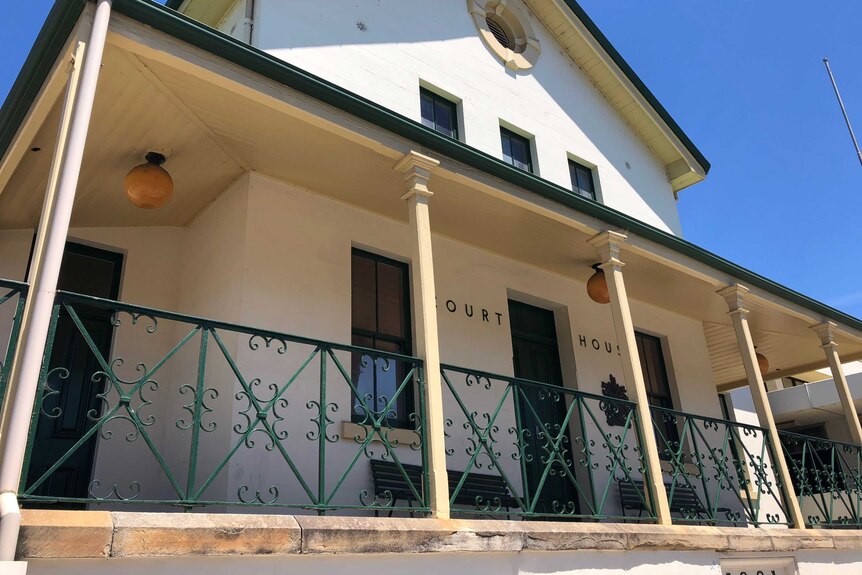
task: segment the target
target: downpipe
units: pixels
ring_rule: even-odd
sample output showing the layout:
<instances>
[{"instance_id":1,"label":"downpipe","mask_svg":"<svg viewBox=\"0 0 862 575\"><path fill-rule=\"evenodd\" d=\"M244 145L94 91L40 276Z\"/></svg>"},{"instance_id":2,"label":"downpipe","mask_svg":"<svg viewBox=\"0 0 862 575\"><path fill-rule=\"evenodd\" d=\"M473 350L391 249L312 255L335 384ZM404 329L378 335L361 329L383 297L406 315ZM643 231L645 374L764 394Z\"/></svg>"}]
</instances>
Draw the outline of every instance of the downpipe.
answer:
<instances>
[{"instance_id":1,"label":"downpipe","mask_svg":"<svg viewBox=\"0 0 862 575\"><path fill-rule=\"evenodd\" d=\"M248 44L252 45L254 22L255 0L246 0L245 9L245 14L243 22L243 41Z\"/></svg>"},{"instance_id":2,"label":"downpipe","mask_svg":"<svg viewBox=\"0 0 862 575\"><path fill-rule=\"evenodd\" d=\"M69 122L65 140L58 139L57 152L53 160L58 169L56 182L50 182L46 193L45 214L40 225L30 278L31 290L24 309L21 327L21 335L13 362L0 433L0 564L14 561L21 521L21 515L17 495L29 436L31 415L33 411L61 265L90 122L111 13L112 0L95 0L96 6L93 16L89 39L86 44L82 63L76 61L68 82L63 122Z\"/></svg>"},{"instance_id":3,"label":"downpipe","mask_svg":"<svg viewBox=\"0 0 862 575\"><path fill-rule=\"evenodd\" d=\"M21 520L21 512L18 503L16 493L10 492L0 493L0 562L5 561L13 561L16 549Z\"/></svg>"}]
</instances>

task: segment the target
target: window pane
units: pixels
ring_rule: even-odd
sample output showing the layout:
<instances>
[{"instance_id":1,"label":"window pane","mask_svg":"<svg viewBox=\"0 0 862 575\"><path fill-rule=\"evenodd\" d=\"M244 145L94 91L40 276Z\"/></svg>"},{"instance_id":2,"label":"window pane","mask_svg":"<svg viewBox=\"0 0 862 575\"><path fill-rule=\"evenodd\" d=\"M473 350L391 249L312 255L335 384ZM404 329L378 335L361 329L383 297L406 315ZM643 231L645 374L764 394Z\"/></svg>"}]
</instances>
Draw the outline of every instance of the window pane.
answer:
<instances>
[{"instance_id":1,"label":"window pane","mask_svg":"<svg viewBox=\"0 0 862 575\"><path fill-rule=\"evenodd\" d=\"M454 137L453 128L454 124L453 119L452 110L450 106L443 102L437 101L435 108L435 116L436 130L451 137Z\"/></svg>"},{"instance_id":2,"label":"window pane","mask_svg":"<svg viewBox=\"0 0 862 575\"><path fill-rule=\"evenodd\" d=\"M569 165L573 191L583 196L591 199L595 199L592 177L592 171L588 168L570 160Z\"/></svg>"},{"instance_id":3,"label":"window pane","mask_svg":"<svg viewBox=\"0 0 862 575\"><path fill-rule=\"evenodd\" d=\"M645 383L651 404L663 407L674 408L661 347L661 341L657 338L637 333L636 337L638 350Z\"/></svg>"},{"instance_id":4,"label":"window pane","mask_svg":"<svg viewBox=\"0 0 862 575\"><path fill-rule=\"evenodd\" d=\"M407 417L404 411L404 403L407 390L403 390L396 400L387 408L387 406L394 396L406 375L401 362L386 358L377 358L376 362L377 382L377 396L374 410L380 416L386 409L386 419L393 420L403 420ZM378 340L375 347L378 349L395 353L403 353L402 346L397 343Z\"/></svg>"},{"instance_id":5,"label":"window pane","mask_svg":"<svg viewBox=\"0 0 862 575\"><path fill-rule=\"evenodd\" d=\"M530 153L530 144L529 140L511 132L506 129L501 127L501 137L504 160L514 166L527 171L532 171L532 167Z\"/></svg>"},{"instance_id":6,"label":"window pane","mask_svg":"<svg viewBox=\"0 0 862 575\"><path fill-rule=\"evenodd\" d=\"M584 168L578 168L578 187L581 194L586 197L594 198L594 193L592 187L591 174Z\"/></svg>"},{"instance_id":7,"label":"window pane","mask_svg":"<svg viewBox=\"0 0 862 575\"><path fill-rule=\"evenodd\" d=\"M405 305L404 294L406 284L403 269L386 263L378 262L377 266L378 292L377 302L378 306L378 333L399 337L404 337L404 309Z\"/></svg>"},{"instance_id":8,"label":"window pane","mask_svg":"<svg viewBox=\"0 0 862 575\"><path fill-rule=\"evenodd\" d=\"M512 155L516 162L521 162L519 163L525 164L527 160L526 155L526 148L523 141L513 138L511 146L512 148Z\"/></svg>"},{"instance_id":9,"label":"window pane","mask_svg":"<svg viewBox=\"0 0 862 575\"><path fill-rule=\"evenodd\" d=\"M423 93L420 97L421 103L421 111L422 123L427 126L434 128L435 127L434 108L433 100L428 95Z\"/></svg>"},{"instance_id":10,"label":"window pane","mask_svg":"<svg viewBox=\"0 0 862 575\"><path fill-rule=\"evenodd\" d=\"M511 145L511 138L507 133L503 132L501 135L503 155L504 160L511 164L515 163L513 161Z\"/></svg>"},{"instance_id":11,"label":"window pane","mask_svg":"<svg viewBox=\"0 0 862 575\"><path fill-rule=\"evenodd\" d=\"M352 257L352 299L351 303L352 313L352 328L372 332L377 330L376 314L377 316L375 288L376 284L375 261L354 253Z\"/></svg>"},{"instance_id":12,"label":"window pane","mask_svg":"<svg viewBox=\"0 0 862 575\"><path fill-rule=\"evenodd\" d=\"M374 391L374 381L371 363L368 357L358 352L354 352L351 358L352 380L358 392L358 396L354 396L353 403L353 411L352 416L356 422L366 419L367 414L365 408L362 407L362 402L359 397L363 398L369 409L374 409L373 405ZM360 336L354 335L352 338L352 345L370 348L374 347L373 337Z\"/></svg>"}]
</instances>

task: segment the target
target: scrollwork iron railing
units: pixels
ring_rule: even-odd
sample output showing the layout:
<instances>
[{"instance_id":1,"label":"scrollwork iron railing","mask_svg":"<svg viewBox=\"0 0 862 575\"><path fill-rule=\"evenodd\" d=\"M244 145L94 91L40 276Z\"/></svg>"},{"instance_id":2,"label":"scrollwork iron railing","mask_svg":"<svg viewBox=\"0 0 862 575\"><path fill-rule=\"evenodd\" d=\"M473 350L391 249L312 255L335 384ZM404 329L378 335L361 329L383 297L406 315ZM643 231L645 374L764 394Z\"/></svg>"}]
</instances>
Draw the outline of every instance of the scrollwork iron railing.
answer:
<instances>
[{"instance_id":1,"label":"scrollwork iron railing","mask_svg":"<svg viewBox=\"0 0 862 575\"><path fill-rule=\"evenodd\" d=\"M658 407L650 407L659 453L670 479L666 487L674 522L720 524L739 526L770 524L788 524L786 509L784 502L785 493L775 474L773 448L766 429L722 419L700 416Z\"/></svg>"},{"instance_id":2,"label":"scrollwork iron railing","mask_svg":"<svg viewBox=\"0 0 862 575\"><path fill-rule=\"evenodd\" d=\"M450 476L450 499L455 513L497 516L519 516L528 518L655 521L644 487L644 462L634 406L632 402L526 380L446 365L442 369ZM498 494L483 495L482 485L489 483L489 475L505 485L509 502ZM641 512L638 517L626 516L621 499L623 489L634 497ZM469 497L462 496L469 486Z\"/></svg>"},{"instance_id":3,"label":"scrollwork iron railing","mask_svg":"<svg viewBox=\"0 0 862 575\"><path fill-rule=\"evenodd\" d=\"M862 446L783 431L778 431L788 465L795 492L806 523L811 526L833 527L838 526L862 526Z\"/></svg>"},{"instance_id":4,"label":"scrollwork iron railing","mask_svg":"<svg viewBox=\"0 0 862 575\"><path fill-rule=\"evenodd\" d=\"M412 357L258 329L65 292L57 293L31 432L31 439L19 496L28 505L59 503L67 505L137 503L157 509L167 505L189 508L213 504L221 507L300 508L322 513L336 509L369 510L400 510L393 497L372 488L369 459L388 460L401 471L415 503L404 511L428 511L422 361ZM413 427L396 432L386 426L399 399L413 385L418 405L403 416ZM385 378L392 397L370 397L363 392L375 378ZM422 474L406 474L403 465L422 466Z\"/></svg>"},{"instance_id":5,"label":"scrollwork iron railing","mask_svg":"<svg viewBox=\"0 0 862 575\"><path fill-rule=\"evenodd\" d=\"M29 284L0 278L0 409L5 399L7 385L13 357L20 332L21 321Z\"/></svg>"}]
</instances>

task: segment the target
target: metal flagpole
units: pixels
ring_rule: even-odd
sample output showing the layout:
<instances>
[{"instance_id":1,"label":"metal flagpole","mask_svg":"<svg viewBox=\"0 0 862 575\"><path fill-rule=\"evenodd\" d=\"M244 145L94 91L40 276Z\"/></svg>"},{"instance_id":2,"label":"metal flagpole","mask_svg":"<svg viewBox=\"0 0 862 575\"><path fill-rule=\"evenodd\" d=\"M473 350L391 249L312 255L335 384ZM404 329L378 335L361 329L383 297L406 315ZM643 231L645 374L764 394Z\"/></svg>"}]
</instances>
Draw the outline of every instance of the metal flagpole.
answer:
<instances>
[{"instance_id":1,"label":"metal flagpole","mask_svg":"<svg viewBox=\"0 0 862 575\"><path fill-rule=\"evenodd\" d=\"M824 58L823 60L834 90L842 113L856 151L857 157L862 165L862 152L857 141L854 133L842 99L827 58Z\"/></svg>"}]
</instances>

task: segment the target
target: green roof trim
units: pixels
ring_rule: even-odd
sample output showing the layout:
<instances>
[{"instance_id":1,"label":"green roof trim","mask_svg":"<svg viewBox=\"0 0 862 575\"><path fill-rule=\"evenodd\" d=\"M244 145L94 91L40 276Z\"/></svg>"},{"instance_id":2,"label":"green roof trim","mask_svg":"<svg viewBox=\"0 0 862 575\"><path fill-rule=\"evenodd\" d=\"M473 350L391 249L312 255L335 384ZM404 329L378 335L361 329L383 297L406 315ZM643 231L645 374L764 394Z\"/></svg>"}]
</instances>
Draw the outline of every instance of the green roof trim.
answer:
<instances>
[{"instance_id":1,"label":"green roof trim","mask_svg":"<svg viewBox=\"0 0 862 575\"><path fill-rule=\"evenodd\" d=\"M703 168L706 174L710 171L711 165L705 157L663 106L608 39L583 9L576 0L564 0L565 3L575 15L583 24L623 73L653 108L694 158ZM180 5L183 0L179 0Z\"/></svg>"},{"instance_id":2,"label":"green roof trim","mask_svg":"<svg viewBox=\"0 0 862 575\"><path fill-rule=\"evenodd\" d=\"M612 227L628 231L732 276L742 283L755 287L861 332L862 321L737 265L690 242L635 219L614 209L577 195L567 189L516 168L496 158L437 132L358 95L149 0L113 0L115 10L139 22L212 54L379 126L435 152L608 223ZM81 0L58 0L2 109L0 120L0 135L15 133L58 54L80 11ZM5 154L12 137L4 137L0 142L0 157ZM7 117L7 111L16 112L15 117Z\"/></svg>"},{"instance_id":3,"label":"green roof trim","mask_svg":"<svg viewBox=\"0 0 862 575\"><path fill-rule=\"evenodd\" d=\"M74 28L86 3L82 1L63 1L57 0L51 9L24 64L0 109L0 159L4 157L14 137L29 111L32 103L38 94Z\"/></svg>"}]
</instances>

